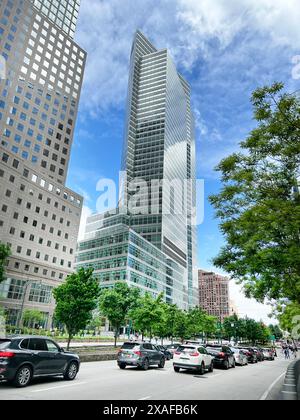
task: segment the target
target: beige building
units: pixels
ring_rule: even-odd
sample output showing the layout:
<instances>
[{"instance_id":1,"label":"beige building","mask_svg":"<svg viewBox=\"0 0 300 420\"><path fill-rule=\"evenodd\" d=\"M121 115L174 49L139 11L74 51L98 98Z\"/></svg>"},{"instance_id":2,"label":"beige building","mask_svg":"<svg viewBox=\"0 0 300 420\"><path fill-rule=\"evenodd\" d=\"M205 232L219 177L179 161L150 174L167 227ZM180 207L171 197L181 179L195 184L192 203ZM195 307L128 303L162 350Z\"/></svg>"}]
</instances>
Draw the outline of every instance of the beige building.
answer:
<instances>
[{"instance_id":1,"label":"beige building","mask_svg":"<svg viewBox=\"0 0 300 420\"><path fill-rule=\"evenodd\" d=\"M199 298L199 306L209 314L217 317L221 322L225 318L231 315L230 310L229 287L229 280L228 278L215 273L199 269L198 272Z\"/></svg>"},{"instance_id":2,"label":"beige building","mask_svg":"<svg viewBox=\"0 0 300 420\"><path fill-rule=\"evenodd\" d=\"M27 309L38 309L45 315L41 326L51 327L54 305L52 289L63 281L67 274L72 273L82 206L82 197L65 186L70 155L86 58L86 53L74 42L73 37L79 6L79 0L59 2L19 0L5 0L0 3L0 51L5 60L5 76L0 82L0 241L11 245L12 255L7 265L6 279L0 286L0 304L6 308L7 324L21 326L23 312Z\"/></svg>"}]
</instances>

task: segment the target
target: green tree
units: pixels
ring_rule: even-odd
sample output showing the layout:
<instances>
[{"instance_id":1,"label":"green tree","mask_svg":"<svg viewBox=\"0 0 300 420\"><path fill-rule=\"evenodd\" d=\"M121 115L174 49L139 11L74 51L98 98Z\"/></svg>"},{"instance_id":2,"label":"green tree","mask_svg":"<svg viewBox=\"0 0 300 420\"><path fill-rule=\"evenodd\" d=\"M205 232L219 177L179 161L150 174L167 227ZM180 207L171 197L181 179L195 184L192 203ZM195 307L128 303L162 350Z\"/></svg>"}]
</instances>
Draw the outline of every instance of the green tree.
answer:
<instances>
[{"instance_id":1,"label":"green tree","mask_svg":"<svg viewBox=\"0 0 300 420\"><path fill-rule=\"evenodd\" d=\"M55 317L56 321L60 322L65 325L68 335L67 349L69 349L71 340L80 330L84 329L92 318L92 311L96 308L100 290L97 279L93 278L93 269L88 269L80 268L78 271L68 276L67 277L65 282L53 290L53 294L56 301Z\"/></svg>"},{"instance_id":2,"label":"green tree","mask_svg":"<svg viewBox=\"0 0 300 420\"><path fill-rule=\"evenodd\" d=\"M142 333L143 338L145 334L149 334L150 340L151 340L153 333L159 324L165 322L165 311L163 303L163 296L161 293L157 298L153 298L148 292L139 299L137 307L130 312L130 316L133 322L134 328Z\"/></svg>"},{"instance_id":3,"label":"green tree","mask_svg":"<svg viewBox=\"0 0 300 420\"><path fill-rule=\"evenodd\" d=\"M222 268L243 284L246 296L262 301L266 298L271 299L287 298L294 302L300 303L300 205L299 182L300 156L300 102L298 96L281 93L284 85L277 83L272 86L258 89L253 93L252 100L255 118L258 125L241 144L242 152L233 154L221 161L216 170L221 171L223 186L219 194L209 197L221 222L220 227L227 243L213 261L216 266Z\"/></svg>"},{"instance_id":4,"label":"green tree","mask_svg":"<svg viewBox=\"0 0 300 420\"><path fill-rule=\"evenodd\" d=\"M276 340L282 339L283 335L283 334L279 326L280 325L275 325L271 324L268 326L271 333L271 335L273 335L274 336ZM300 315L300 312L299 313Z\"/></svg>"},{"instance_id":5,"label":"green tree","mask_svg":"<svg viewBox=\"0 0 300 420\"><path fill-rule=\"evenodd\" d=\"M39 324L44 320L44 316L42 312L38 310L34 309L28 309L24 311L23 316L23 325L27 327L32 328L37 324Z\"/></svg>"},{"instance_id":6,"label":"green tree","mask_svg":"<svg viewBox=\"0 0 300 420\"><path fill-rule=\"evenodd\" d=\"M179 309L175 315L175 336L180 339L181 343L182 342L186 339L190 338L189 318L187 312Z\"/></svg>"},{"instance_id":7,"label":"green tree","mask_svg":"<svg viewBox=\"0 0 300 420\"><path fill-rule=\"evenodd\" d=\"M110 289L106 289L101 292L99 304L99 308L102 315L106 317L109 321L114 330L114 342L115 348L117 345L117 339L119 335L120 328L125 325L126 321L130 317L129 312L138 305L138 300L140 296L140 290L134 287L130 287L125 283L116 283L114 287Z\"/></svg>"},{"instance_id":8,"label":"green tree","mask_svg":"<svg viewBox=\"0 0 300 420\"><path fill-rule=\"evenodd\" d=\"M237 341L239 340L238 339L242 337L243 332L242 327L243 329L242 323L238 316L235 314L231 316L224 319L223 326L224 338L231 340L232 336Z\"/></svg>"},{"instance_id":9,"label":"green tree","mask_svg":"<svg viewBox=\"0 0 300 420\"><path fill-rule=\"evenodd\" d=\"M280 327L285 331L290 333L292 337L292 338L297 339L299 340L300 334L300 305L297 303L288 303L281 308L281 312L278 317L280 323Z\"/></svg>"},{"instance_id":10,"label":"green tree","mask_svg":"<svg viewBox=\"0 0 300 420\"><path fill-rule=\"evenodd\" d=\"M5 274L6 264L8 259L11 254L11 250L9 245L4 244L0 242L0 283L4 281L5 279Z\"/></svg>"}]
</instances>

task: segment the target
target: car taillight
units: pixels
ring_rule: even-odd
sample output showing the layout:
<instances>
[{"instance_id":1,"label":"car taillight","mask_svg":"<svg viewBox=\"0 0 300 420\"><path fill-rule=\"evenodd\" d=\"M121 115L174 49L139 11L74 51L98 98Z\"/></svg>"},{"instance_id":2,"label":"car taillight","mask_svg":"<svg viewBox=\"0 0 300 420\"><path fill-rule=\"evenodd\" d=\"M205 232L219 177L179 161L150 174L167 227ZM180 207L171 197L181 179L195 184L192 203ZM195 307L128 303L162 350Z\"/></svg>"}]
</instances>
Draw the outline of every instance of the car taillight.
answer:
<instances>
[{"instance_id":1,"label":"car taillight","mask_svg":"<svg viewBox=\"0 0 300 420\"><path fill-rule=\"evenodd\" d=\"M177 352L176 350L174 354L176 355L180 355L182 353L178 351Z\"/></svg>"},{"instance_id":2,"label":"car taillight","mask_svg":"<svg viewBox=\"0 0 300 420\"><path fill-rule=\"evenodd\" d=\"M142 355L141 351L134 351L134 354L139 356L143 356Z\"/></svg>"},{"instance_id":3,"label":"car taillight","mask_svg":"<svg viewBox=\"0 0 300 420\"><path fill-rule=\"evenodd\" d=\"M201 354L197 352L193 352L195 353L191 353L190 356L195 357L197 357Z\"/></svg>"},{"instance_id":4,"label":"car taillight","mask_svg":"<svg viewBox=\"0 0 300 420\"><path fill-rule=\"evenodd\" d=\"M15 356L15 353L6 351L2 352L0 352L0 358L11 358Z\"/></svg>"},{"instance_id":5,"label":"car taillight","mask_svg":"<svg viewBox=\"0 0 300 420\"><path fill-rule=\"evenodd\" d=\"M246 352L247 357L248 356L251 356L251 353L250 352Z\"/></svg>"},{"instance_id":6,"label":"car taillight","mask_svg":"<svg viewBox=\"0 0 300 420\"><path fill-rule=\"evenodd\" d=\"M223 358L224 356L225 358L225 353L224 352L220 352L218 355L218 356Z\"/></svg>"}]
</instances>

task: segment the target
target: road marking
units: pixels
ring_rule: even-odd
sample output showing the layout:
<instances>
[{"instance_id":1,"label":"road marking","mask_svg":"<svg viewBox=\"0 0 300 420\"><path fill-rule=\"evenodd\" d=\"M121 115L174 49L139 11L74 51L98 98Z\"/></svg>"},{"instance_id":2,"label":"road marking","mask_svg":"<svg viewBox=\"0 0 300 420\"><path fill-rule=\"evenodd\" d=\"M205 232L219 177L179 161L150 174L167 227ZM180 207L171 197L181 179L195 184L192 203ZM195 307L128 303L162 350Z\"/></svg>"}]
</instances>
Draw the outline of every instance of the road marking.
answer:
<instances>
[{"instance_id":1,"label":"road marking","mask_svg":"<svg viewBox=\"0 0 300 420\"><path fill-rule=\"evenodd\" d=\"M137 400L142 400L140 401L145 400L146 400L150 398L152 396L148 396L144 397Z\"/></svg>"},{"instance_id":2,"label":"road marking","mask_svg":"<svg viewBox=\"0 0 300 420\"><path fill-rule=\"evenodd\" d=\"M75 383L70 385L65 385L52 387L46 388L41 389L32 391L30 392L35 393L42 392L51 390L56 389L64 388L69 387L80 385L86 384L88 382L77 382L79 383Z\"/></svg>"},{"instance_id":3,"label":"road marking","mask_svg":"<svg viewBox=\"0 0 300 420\"><path fill-rule=\"evenodd\" d=\"M262 396L260 399L261 400L266 400L269 394L272 389L286 373L285 371L284 373L283 373L273 382Z\"/></svg>"}]
</instances>

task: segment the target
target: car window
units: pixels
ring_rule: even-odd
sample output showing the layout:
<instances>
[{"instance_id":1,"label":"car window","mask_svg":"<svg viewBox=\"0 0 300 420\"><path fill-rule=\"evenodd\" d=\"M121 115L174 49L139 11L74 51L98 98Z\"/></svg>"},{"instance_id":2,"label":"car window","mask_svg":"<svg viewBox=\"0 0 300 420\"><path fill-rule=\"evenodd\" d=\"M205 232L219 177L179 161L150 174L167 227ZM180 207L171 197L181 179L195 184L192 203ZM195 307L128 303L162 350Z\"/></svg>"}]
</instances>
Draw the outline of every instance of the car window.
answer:
<instances>
[{"instance_id":1,"label":"car window","mask_svg":"<svg viewBox=\"0 0 300 420\"><path fill-rule=\"evenodd\" d=\"M46 341L47 347L49 352L57 352L55 353L59 352L59 349L55 343L49 340Z\"/></svg>"},{"instance_id":2,"label":"car window","mask_svg":"<svg viewBox=\"0 0 300 420\"><path fill-rule=\"evenodd\" d=\"M7 340L3 339L5 340L0 340L0 349L4 349L9 348L10 344L11 344L11 340Z\"/></svg>"},{"instance_id":3,"label":"car window","mask_svg":"<svg viewBox=\"0 0 300 420\"><path fill-rule=\"evenodd\" d=\"M29 344L29 349L35 351L48 351L47 344L46 346L46 341L43 339L39 339L33 338L35 339L30 339Z\"/></svg>"},{"instance_id":4,"label":"car window","mask_svg":"<svg viewBox=\"0 0 300 420\"><path fill-rule=\"evenodd\" d=\"M29 343L29 339L25 339L23 340L22 340L19 346L21 349L28 349Z\"/></svg>"},{"instance_id":5,"label":"car window","mask_svg":"<svg viewBox=\"0 0 300 420\"><path fill-rule=\"evenodd\" d=\"M135 343L125 343L122 345L122 349L132 349L138 345Z\"/></svg>"},{"instance_id":6,"label":"car window","mask_svg":"<svg viewBox=\"0 0 300 420\"><path fill-rule=\"evenodd\" d=\"M144 343L143 346L144 349L148 350L152 350L152 345L148 343Z\"/></svg>"},{"instance_id":7,"label":"car window","mask_svg":"<svg viewBox=\"0 0 300 420\"><path fill-rule=\"evenodd\" d=\"M179 346L177 350L178 352L187 353L191 353L195 352L195 347L189 346Z\"/></svg>"}]
</instances>

